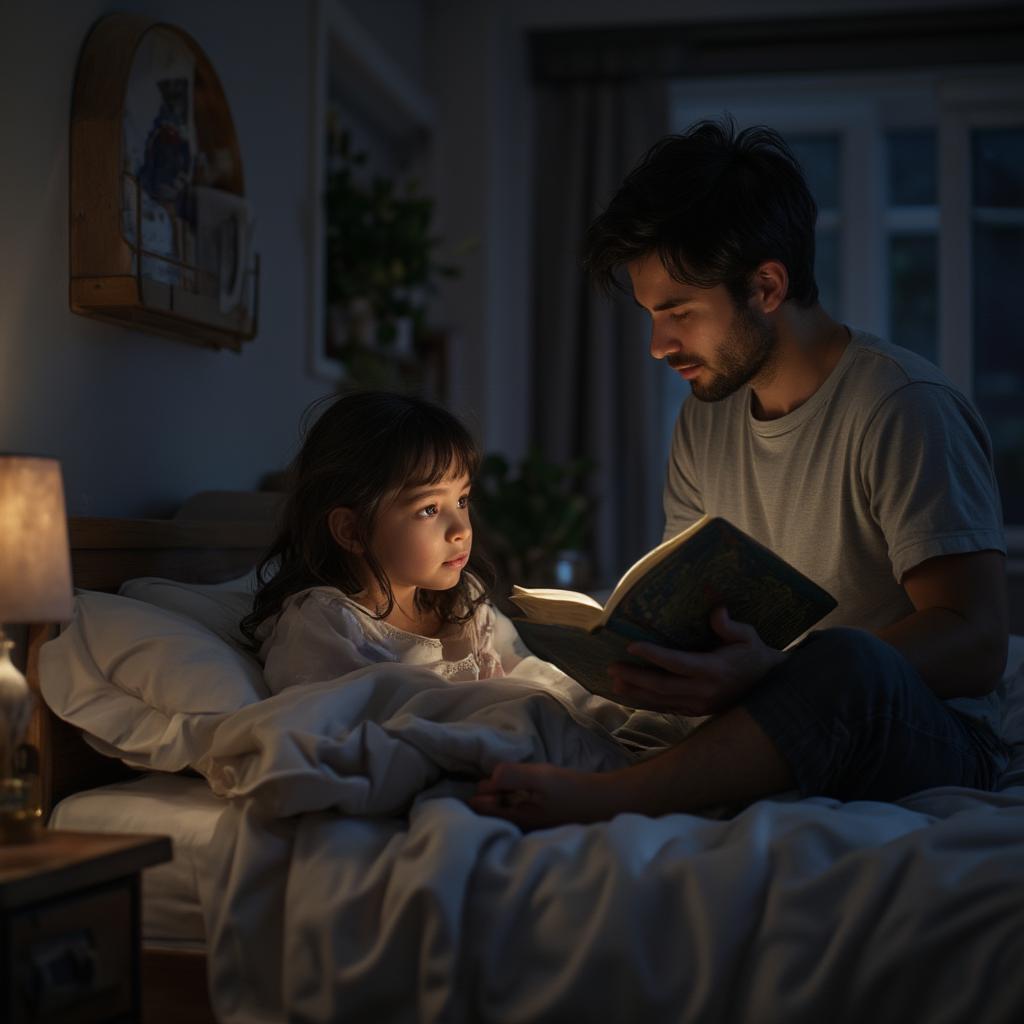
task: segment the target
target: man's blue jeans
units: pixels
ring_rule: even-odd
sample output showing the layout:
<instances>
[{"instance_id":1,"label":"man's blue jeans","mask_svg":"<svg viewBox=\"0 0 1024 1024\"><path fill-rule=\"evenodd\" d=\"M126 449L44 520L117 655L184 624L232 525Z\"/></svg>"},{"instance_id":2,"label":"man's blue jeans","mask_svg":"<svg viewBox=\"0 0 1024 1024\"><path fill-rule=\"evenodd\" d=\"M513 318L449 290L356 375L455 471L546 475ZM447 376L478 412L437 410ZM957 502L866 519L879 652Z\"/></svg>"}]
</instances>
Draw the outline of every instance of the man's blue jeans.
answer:
<instances>
[{"instance_id":1,"label":"man's blue jeans","mask_svg":"<svg viewBox=\"0 0 1024 1024\"><path fill-rule=\"evenodd\" d=\"M864 630L833 628L812 633L741 702L773 741L793 771L797 787L803 796L824 795L844 800L866 799L890 801L933 786L954 785L990 790L1004 762L1005 748L986 726L954 710L932 692L909 663L896 649Z\"/></svg>"}]
</instances>

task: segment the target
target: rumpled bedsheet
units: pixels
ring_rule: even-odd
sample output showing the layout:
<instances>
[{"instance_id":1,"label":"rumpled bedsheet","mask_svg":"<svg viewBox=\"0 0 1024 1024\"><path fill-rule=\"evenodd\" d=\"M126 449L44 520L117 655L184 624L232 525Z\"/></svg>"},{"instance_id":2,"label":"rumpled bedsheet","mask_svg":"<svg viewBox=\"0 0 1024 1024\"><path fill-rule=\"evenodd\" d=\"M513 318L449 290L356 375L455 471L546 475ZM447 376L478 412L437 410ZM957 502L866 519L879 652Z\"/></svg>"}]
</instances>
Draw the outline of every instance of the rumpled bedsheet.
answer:
<instances>
[{"instance_id":1,"label":"rumpled bedsheet","mask_svg":"<svg viewBox=\"0 0 1024 1024\"><path fill-rule=\"evenodd\" d=\"M634 715L588 694L545 664L529 659L507 680L450 684L423 670L387 665L287 691L225 717L199 767L215 791L232 799L209 851L200 891L207 928L211 995L223 1022L564 1022L568 1021L719 1022L1020 1022L1024 1011L1024 677L1007 709L1007 727L1021 743L999 793L936 788L897 804L789 798L760 801L726 821L679 813L655 819L625 813L606 823L524 833L505 821L476 815L462 800L500 760L541 760L593 770L612 769L672 741L679 724L657 715Z\"/></svg>"}]
</instances>

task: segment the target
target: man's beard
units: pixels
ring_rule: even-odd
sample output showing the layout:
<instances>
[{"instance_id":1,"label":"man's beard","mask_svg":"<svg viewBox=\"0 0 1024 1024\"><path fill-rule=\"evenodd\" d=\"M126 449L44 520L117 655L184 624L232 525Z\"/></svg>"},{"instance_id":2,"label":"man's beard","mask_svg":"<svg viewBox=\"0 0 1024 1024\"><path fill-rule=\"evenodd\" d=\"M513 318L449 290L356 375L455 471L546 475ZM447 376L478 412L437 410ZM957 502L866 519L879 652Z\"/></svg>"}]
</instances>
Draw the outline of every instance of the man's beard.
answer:
<instances>
[{"instance_id":1,"label":"man's beard","mask_svg":"<svg viewBox=\"0 0 1024 1024\"><path fill-rule=\"evenodd\" d=\"M747 306L737 306L727 337L715 355L716 366L707 382L690 381L692 395L700 401L715 402L726 398L758 375L770 362L776 347L777 329L769 319L756 316ZM688 360L677 357L668 359L669 365L677 367L687 364Z\"/></svg>"}]
</instances>

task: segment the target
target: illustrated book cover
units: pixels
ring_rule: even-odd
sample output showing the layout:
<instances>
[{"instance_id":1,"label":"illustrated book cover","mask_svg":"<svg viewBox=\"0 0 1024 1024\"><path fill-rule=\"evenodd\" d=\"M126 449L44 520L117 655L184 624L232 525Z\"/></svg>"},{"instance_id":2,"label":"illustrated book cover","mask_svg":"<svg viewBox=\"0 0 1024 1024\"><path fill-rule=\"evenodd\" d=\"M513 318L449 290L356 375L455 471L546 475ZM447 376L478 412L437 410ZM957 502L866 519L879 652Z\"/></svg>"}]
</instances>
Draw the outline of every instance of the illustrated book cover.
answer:
<instances>
[{"instance_id":1,"label":"illustrated book cover","mask_svg":"<svg viewBox=\"0 0 1024 1024\"><path fill-rule=\"evenodd\" d=\"M835 598L788 563L723 518L706 516L647 553L624 574L604 604L574 591L514 587L511 599L525 616L512 619L526 647L537 656L552 663L595 694L623 703L612 690L606 667L614 660L653 667L651 663L625 653L628 643L644 640L666 647L690 651L710 651L721 642L710 626L709 614L717 606L725 606L733 620L753 625L766 645L782 650L838 606Z\"/></svg>"}]
</instances>

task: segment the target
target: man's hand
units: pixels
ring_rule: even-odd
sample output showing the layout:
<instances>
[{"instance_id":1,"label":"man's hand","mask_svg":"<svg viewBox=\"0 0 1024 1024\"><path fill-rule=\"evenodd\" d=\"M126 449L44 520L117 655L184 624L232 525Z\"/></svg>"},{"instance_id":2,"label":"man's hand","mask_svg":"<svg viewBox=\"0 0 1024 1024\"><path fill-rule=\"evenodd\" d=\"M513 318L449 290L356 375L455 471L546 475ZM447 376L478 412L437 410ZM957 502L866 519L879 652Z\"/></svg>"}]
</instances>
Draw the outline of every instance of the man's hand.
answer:
<instances>
[{"instance_id":1,"label":"man's hand","mask_svg":"<svg viewBox=\"0 0 1024 1024\"><path fill-rule=\"evenodd\" d=\"M724 644L708 653L691 653L644 642L629 644L628 653L647 660L657 667L651 669L618 662L608 668L616 691L627 703L631 697L649 707L686 716L703 716L718 713L731 707L772 669L785 660L786 654L764 645L753 626L733 621L724 607L712 610L709 622Z\"/></svg>"}]
</instances>

